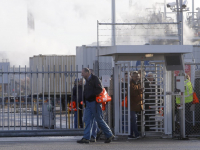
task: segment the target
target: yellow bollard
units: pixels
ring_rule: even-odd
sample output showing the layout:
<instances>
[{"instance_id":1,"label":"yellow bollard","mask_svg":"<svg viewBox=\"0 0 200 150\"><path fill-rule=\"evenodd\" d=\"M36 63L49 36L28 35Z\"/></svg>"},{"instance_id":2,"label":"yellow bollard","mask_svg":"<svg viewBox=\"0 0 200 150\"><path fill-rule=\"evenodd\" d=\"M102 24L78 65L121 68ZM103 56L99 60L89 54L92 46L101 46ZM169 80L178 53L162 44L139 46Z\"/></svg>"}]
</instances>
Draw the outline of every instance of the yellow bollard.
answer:
<instances>
[{"instance_id":1,"label":"yellow bollard","mask_svg":"<svg viewBox=\"0 0 200 150\"><path fill-rule=\"evenodd\" d=\"M35 102L34 100L33 105L34 114L37 114L37 107Z\"/></svg>"}]
</instances>

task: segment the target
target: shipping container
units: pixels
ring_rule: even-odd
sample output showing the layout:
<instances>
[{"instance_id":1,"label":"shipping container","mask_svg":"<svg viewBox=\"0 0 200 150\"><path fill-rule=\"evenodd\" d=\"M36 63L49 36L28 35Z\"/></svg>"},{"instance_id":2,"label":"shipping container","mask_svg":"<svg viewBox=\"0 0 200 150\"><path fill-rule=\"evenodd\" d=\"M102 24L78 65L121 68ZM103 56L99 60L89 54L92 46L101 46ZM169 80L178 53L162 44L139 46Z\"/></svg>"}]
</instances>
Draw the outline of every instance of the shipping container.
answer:
<instances>
[{"instance_id":1,"label":"shipping container","mask_svg":"<svg viewBox=\"0 0 200 150\"><path fill-rule=\"evenodd\" d=\"M44 77L43 78L41 73L39 73L37 78L37 74L33 73L33 94L37 93L41 93L41 95L44 89L44 94L52 94L56 93L56 95L60 94L61 90L61 94L65 94L66 90L67 94L71 94L72 87L75 79L75 76L77 76L77 74L69 74L69 73L65 76L64 72L60 74L59 72L70 71L76 71L75 60L76 59L75 55L37 55L39 56L34 56L29 58L29 65L30 71L34 72L38 71L39 72L56 72L54 78L54 73L45 73ZM44 83L42 87L42 82ZM67 90L66 89L66 84L67 86Z\"/></svg>"}]
</instances>

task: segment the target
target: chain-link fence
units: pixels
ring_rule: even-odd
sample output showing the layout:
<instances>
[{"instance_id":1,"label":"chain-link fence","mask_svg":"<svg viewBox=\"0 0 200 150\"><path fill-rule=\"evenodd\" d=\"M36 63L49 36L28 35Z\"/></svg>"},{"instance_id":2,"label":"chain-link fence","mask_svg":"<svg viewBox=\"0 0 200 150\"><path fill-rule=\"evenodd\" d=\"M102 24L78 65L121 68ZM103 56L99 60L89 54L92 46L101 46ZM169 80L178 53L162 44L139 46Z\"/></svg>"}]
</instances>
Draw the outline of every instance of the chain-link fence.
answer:
<instances>
[{"instance_id":1,"label":"chain-link fence","mask_svg":"<svg viewBox=\"0 0 200 150\"><path fill-rule=\"evenodd\" d=\"M200 65L199 63L189 65L185 65L185 71L186 75L185 82L185 133L186 137L195 137L200 136L200 105L198 102L198 101L200 98ZM173 105L174 118L173 123L174 137L178 136L179 137L181 133L181 125L180 123L181 115L179 107L180 107L180 99L178 96L174 96L173 99L174 104ZM197 102L194 102L195 95L194 97L193 94L194 96L193 92L195 92L198 99ZM174 74L174 78L178 74L175 70ZM175 81L174 79L173 85L174 91L175 89Z\"/></svg>"}]
</instances>

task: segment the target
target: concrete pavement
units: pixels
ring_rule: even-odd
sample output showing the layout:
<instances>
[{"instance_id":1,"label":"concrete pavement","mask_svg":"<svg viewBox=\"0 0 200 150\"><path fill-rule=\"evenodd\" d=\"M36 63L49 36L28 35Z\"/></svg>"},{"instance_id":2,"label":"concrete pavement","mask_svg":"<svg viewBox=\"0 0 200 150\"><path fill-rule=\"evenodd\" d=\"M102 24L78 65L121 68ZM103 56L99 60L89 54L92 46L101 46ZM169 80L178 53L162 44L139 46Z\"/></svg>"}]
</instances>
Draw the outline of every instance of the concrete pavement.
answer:
<instances>
[{"instance_id":1,"label":"concrete pavement","mask_svg":"<svg viewBox=\"0 0 200 150\"><path fill-rule=\"evenodd\" d=\"M59 137L20 137L4 138L0 138L0 150L83 150L81 149L90 150L122 150L127 149L127 150L131 149L138 150L188 150L199 150L200 148L200 139L181 140L173 139L162 139L153 137L151 138L146 138L135 140L131 140L125 139L115 140L109 144L105 144L103 139L95 143L85 144L79 144L75 142L83 137L79 136L65 136L61 137L57 136Z\"/></svg>"}]
</instances>

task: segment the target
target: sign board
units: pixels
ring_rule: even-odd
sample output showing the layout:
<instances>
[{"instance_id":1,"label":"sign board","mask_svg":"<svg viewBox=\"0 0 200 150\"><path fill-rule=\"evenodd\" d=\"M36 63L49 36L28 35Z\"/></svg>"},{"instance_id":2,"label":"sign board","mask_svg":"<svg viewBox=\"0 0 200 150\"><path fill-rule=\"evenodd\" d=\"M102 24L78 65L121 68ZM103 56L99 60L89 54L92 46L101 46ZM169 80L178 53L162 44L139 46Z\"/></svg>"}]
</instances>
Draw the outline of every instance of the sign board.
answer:
<instances>
[{"instance_id":1,"label":"sign board","mask_svg":"<svg viewBox=\"0 0 200 150\"><path fill-rule=\"evenodd\" d=\"M103 87L110 87L110 75L102 75L102 83Z\"/></svg>"},{"instance_id":2,"label":"sign board","mask_svg":"<svg viewBox=\"0 0 200 150\"><path fill-rule=\"evenodd\" d=\"M185 73L190 76L191 79L191 65L185 65ZM176 70L178 71L174 71L174 76L178 76L180 71Z\"/></svg>"}]
</instances>

